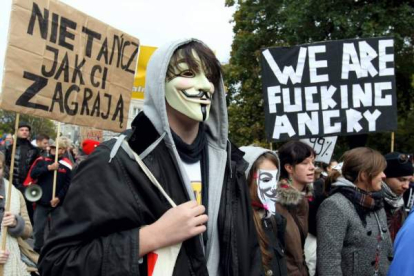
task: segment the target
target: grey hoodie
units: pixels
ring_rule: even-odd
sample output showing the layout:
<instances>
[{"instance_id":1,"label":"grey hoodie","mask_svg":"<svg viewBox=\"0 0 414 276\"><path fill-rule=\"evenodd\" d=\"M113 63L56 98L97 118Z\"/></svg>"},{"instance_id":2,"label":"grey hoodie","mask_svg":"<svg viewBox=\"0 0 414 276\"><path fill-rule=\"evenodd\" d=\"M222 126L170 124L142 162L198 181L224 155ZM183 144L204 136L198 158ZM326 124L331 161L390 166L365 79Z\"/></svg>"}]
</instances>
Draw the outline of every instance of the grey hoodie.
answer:
<instances>
[{"instance_id":1,"label":"grey hoodie","mask_svg":"<svg viewBox=\"0 0 414 276\"><path fill-rule=\"evenodd\" d=\"M271 150L260 147L252 146L244 146L239 148L245 153L244 158L248 163L248 167L245 171L246 179L248 178L248 175L255 161L262 155L267 152L274 154L278 161L278 168L277 181L279 181L280 175L280 162L278 156L272 151Z\"/></svg>"},{"instance_id":2,"label":"grey hoodie","mask_svg":"<svg viewBox=\"0 0 414 276\"><path fill-rule=\"evenodd\" d=\"M219 263L220 255L217 224L217 219L218 215L227 157L228 122L224 88L222 79L220 79L220 84L216 89L213 95L209 119L205 122L208 145L209 162L208 169L209 167L208 177L209 181L208 212L209 217L207 233L209 237L206 250L207 266L210 275L219 275ZM190 199L195 200L190 181L184 168L173 140L167 116L165 100L165 80L168 67L171 58L175 50L179 47L192 41L202 42L195 39L182 39L170 43L158 49L151 58L147 70L147 77L145 92L144 113L152 123L159 134L164 137L165 144L175 157L178 162L181 174L185 184Z\"/></svg>"}]
</instances>

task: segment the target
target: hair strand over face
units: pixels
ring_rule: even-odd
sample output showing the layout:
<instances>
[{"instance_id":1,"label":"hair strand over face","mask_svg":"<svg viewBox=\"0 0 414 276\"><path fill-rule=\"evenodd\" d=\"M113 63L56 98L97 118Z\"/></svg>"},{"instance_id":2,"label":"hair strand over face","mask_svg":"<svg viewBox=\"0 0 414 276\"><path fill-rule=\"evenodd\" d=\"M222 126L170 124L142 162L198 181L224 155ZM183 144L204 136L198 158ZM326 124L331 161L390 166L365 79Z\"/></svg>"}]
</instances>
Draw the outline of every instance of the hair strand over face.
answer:
<instances>
[{"instance_id":1,"label":"hair strand over face","mask_svg":"<svg viewBox=\"0 0 414 276\"><path fill-rule=\"evenodd\" d=\"M183 45L176 49L170 61L167 72L167 79L170 79L176 75L174 68L178 67L179 63L184 62L188 64L190 70L194 71L196 73L200 73L200 66L194 55L195 52L200 59L201 65L205 67L206 73L215 87L218 87L220 82L220 78L222 74L220 62L217 59L212 50L200 42L193 41L189 43L184 45Z\"/></svg>"}]
</instances>

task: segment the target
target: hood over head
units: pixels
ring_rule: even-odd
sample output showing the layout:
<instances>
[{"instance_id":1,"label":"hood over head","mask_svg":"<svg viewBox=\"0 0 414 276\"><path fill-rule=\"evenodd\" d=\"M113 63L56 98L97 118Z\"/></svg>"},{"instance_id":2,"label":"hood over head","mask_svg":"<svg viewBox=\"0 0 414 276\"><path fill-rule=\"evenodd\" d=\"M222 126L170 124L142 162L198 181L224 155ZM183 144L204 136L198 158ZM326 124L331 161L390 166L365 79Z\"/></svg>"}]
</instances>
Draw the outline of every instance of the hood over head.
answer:
<instances>
[{"instance_id":1,"label":"hood over head","mask_svg":"<svg viewBox=\"0 0 414 276\"><path fill-rule=\"evenodd\" d=\"M212 275L218 275L220 258L220 253L219 236L217 222L224 178L226 165L230 156L227 151L228 139L228 124L226 100L222 76L220 76L214 87L214 92L211 97L209 116L203 123L207 142L208 158L208 210L209 222L207 225L207 236L209 237L206 248L207 264L208 271ZM178 153L170 127L167 115L166 102L166 79L169 65L174 52L181 46L193 42L204 44L200 41L195 39L181 39L165 45L155 51L150 60L147 69L144 108L144 113L151 122L163 140L168 149L178 162L178 166L188 195L190 199L195 199L193 190L188 176Z\"/></svg>"},{"instance_id":2,"label":"hood over head","mask_svg":"<svg viewBox=\"0 0 414 276\"><path fill-rule=\"evenodd\" d=\"M150 120L160 135L166 133L165 139L167 143L175 147L168 120L166 108L165 87L168 68L170 61L176 49L183 45L193 42L204 43L196 39L182 39L171 42L161 47L155 51L150 60L147 69L145 94L144 109L144 113ZM219 84L215 89L212 99L209 118L204 123L209 143L214 145L219 148L224 149L227 147L228 130L228 122L224 88L222 77L220 77Z\"/></svg>"},{"instance_id":3,"label":"hood over head","mask_svg":"<svg viewBox=\"0 0 414 276\"><path fill-rule=\"evenodd\" d=\"M248 166L245 171L246 179L248 178L249 171L250 171L255 161L262 155L267 152L271 153L272 154L277 158L278 162L278 166L277 181L279 181L280 173L280 161L276 153L268 149L262 148L263 147L251 146L242 146L244 147L240 147L240 150L244 152L246 154L242 157L248 162Z\"/></svg>"}]
</instances>

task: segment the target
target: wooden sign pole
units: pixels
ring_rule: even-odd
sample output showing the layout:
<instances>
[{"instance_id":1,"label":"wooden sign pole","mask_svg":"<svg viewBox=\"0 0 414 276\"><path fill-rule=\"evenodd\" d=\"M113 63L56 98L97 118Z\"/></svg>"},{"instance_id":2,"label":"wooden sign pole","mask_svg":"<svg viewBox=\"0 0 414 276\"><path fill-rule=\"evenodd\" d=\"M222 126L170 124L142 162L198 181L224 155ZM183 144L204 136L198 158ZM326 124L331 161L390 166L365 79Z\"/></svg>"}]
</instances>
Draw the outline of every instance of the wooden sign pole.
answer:
<instances>
[{"instance_id":1,"label":"wooden sign pole","mask_svg":"<svg viewBox=\"0 0 414 276\"><path fill-rule=\"evenodd\" d=\"M58 163L58 156L59 146L60 130L61 124L62 123L58 122L58 126L57 135L55 143L56 146L55 151L55 163ZM56 170L54 171L53 186L52 199L54 199L56 194L56 186L57 174L58 170Z\"/></svg>"},{"instance_id":2,"label":"wooden sign pole","mask_svg":"<svg viewBox=\"0 0 414 276\"><path fill-rule=\"evenodd\" d=\"M11 202L11 193L13 186L13 178L14 164L15 156L17 141L17 135L20 117L20 113L16 113L15 128L12 150L11 161L9 173L9 186L8 184L6 199L5 212L10 210ZM8 227L2 226L1 229L2 238L1 245L1 250L6 250L6 243L7 233ZM0 265L0 275L3 276L4 274L4 265ZM4 180L3 183L5 184Z\"/></svg>"}]
</instances>

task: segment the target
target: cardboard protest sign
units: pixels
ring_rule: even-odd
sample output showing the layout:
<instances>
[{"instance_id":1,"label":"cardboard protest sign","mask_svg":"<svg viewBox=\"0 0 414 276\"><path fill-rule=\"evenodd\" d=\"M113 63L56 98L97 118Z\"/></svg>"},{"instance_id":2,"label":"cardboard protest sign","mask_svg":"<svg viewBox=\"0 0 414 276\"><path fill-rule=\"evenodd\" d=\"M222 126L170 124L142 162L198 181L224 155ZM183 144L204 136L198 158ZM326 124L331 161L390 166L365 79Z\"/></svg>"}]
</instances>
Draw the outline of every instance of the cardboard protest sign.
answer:
<instances>
[{"instance_id":1,"label":"cardboard protest sign","mask_svg":"<svg viewBox=\"0 0 414 276\"><path fill-rule=\"evenodd\" d=\"M89 139L101 142L103 142L103 131L101 130L96 129L87 127L80 127L80 141L85 141L83 140Z\"/></svg>"},{"instance_id":2,"label":"cardboard protest sign","mask_svg":"<svg viewBox=\"0 0 414 276\"><path fill-rule=\"evenodd\" d=\"M305 139L301 139L300 141L305 143L312 147L314 150L316 154L315 161L324 163L329 164L330 161L332 157L337 139L337 135L332 137L319 137Z\"/></svg>"},{"instance_id":3,"label":"cardboard protest sign","mask_svg":"<svg viewBox=\"0 0 414 276\"><path fill-rule=\"evenodd\" d=\"M2 91L0 95L1 108L11 111L52 119L72 124L92 127L120 132L126 128L129 106L139 44L139 40L97 20L61 2L53 0L14 0L11 14L8 46L6 55Z\"/></svg>"},{"instance_id":4,"label":"cardboard protest sign","mask_svg":"<svg viewBox=\"0 0 414 276\"><path fill-rule=\"evenodd\" d=\"M157 48L158 47L147 46L143 46L141 45L139 50L139 54L136 72L134 80L134 84L132 92L132 98L139 99L144 99L145 84L146 74L146 69L150 58L154 52Z\"/></svg>"},{"instance_id":5,"label":"cardboard protest sign","mask_svg":"<svg viewBox=\"0 0 414 276\"><path fill-rule=\"evenodd\" d=\"M395 130L397 126L396 91L394 64L394 43L392 38L370 38L324 42L287 48L270 48L262 51L262 75L266 122L266 129L268 140L281 141L293 138L319 137L330 135L348 135Z\"/></svg>"}]
</instances>

